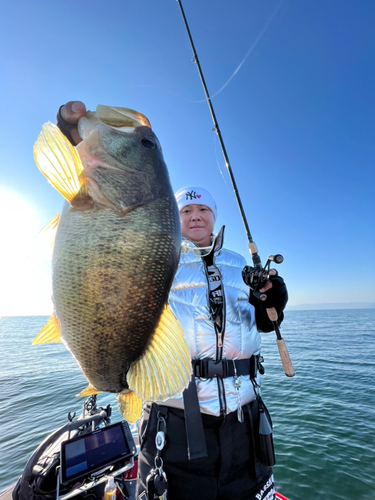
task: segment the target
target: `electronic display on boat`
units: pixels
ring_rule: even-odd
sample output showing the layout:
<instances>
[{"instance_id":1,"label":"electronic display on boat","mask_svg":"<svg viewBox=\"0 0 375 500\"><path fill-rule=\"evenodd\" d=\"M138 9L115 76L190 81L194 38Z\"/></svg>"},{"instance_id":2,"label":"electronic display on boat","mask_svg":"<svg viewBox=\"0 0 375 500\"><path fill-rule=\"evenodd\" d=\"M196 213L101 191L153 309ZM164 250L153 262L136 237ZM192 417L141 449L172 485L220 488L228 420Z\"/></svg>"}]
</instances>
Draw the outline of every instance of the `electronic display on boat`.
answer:
<instances>
[{"instance_id":1,"label":"electronic display on boat","mask_svg":"<svg viewBox=\"0 0 375 500\"><path fill-rule=\"evenodd\" d=\"M133 439L127 422L120 422L110 426L104 427L87 434L65 441L61 443L61 484L66 484L80 478L89 476L92 473L109 466L117 462L130 457L135 454L135 448Z\"/></svg>"}]
</instances>

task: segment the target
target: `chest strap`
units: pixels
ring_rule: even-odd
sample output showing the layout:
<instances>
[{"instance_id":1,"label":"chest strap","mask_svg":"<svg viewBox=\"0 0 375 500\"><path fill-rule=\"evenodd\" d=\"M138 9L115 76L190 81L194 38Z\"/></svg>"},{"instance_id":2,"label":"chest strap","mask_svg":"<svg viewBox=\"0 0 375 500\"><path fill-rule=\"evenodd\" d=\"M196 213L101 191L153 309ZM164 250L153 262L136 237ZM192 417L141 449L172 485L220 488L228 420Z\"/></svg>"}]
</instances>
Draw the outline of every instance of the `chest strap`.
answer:
<instances>
[{"instance_id":1,"label":"chest strap","mask_svg":"<svg viewBox=\"0 0 375 500\"><path fill-rule=\"evenodd\" d=\"M234 360L228 360L224 359L217 362L210 358L196 359L192 360L193 372L195 377L199 378L208 379L216 377L222 378L233 377L237 374L237 376L244 376L249 375L251 379L255 379L258 371L263 375L264 373L264 369L261 363L264 359L259 355L254 355L249 358Z\"/></svg>"}]
</instances>

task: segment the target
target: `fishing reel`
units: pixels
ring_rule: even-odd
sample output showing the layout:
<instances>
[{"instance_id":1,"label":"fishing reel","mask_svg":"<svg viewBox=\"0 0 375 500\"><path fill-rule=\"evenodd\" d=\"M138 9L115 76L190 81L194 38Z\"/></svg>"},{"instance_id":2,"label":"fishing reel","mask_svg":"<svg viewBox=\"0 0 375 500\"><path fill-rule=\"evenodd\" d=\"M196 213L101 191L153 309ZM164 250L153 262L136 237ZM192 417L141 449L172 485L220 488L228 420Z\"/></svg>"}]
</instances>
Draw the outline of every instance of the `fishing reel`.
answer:
<instances>
[{"instance_id":1,"label":"fishing reel","mask_svg":"<svg viewBox=\"0 0 375 500\"><path fill-rule=\"evenodd\" d=\"M262 265L251 267L253 266L245 266L242 272L243 281L257 294L259 294L259 299L263 301L267 299L266 295L259 292L260 289L264 287L270 276L270 266L271 262L278 264L282 263L284 259L281 254L270 255L264 267L260 266ZM277 271L275 270L276 274L272 276L277 276Z\"/></svg>"}]
</instances>

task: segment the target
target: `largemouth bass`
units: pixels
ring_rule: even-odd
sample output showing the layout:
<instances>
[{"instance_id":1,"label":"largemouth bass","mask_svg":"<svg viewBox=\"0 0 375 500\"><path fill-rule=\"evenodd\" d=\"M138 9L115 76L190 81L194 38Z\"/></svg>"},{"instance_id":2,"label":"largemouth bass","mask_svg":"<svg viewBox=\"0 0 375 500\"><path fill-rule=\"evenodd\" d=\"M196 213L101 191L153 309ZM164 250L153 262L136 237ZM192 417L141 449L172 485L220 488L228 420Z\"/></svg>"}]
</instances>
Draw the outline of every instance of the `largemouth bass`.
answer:
<instances>
[{"instance_id":1,"label":"largemouth bass","mask_svg":"<svg viewBox=\"0 0 375 500\"><path fill-rule=\"evenodd\" d=\"M190 381L191 360L181 327L167 304L169 291L178 265L181 237L179 214L159 142L145 116L130 109L98 106L95 113L88 112L78 123L78 129L83 141L74 149L57 127L49 123L44 126L34 148L35 161L42 172L67 201L58 221L54 244L52 262L54 314L33 343L41 343L62 340L76 360L91 385L85 395L100 391L120 393L122 407L128 407L124 417L133 422L140 411L141 400L162 401L181 393Z\"/></svg>"}]
</instances>

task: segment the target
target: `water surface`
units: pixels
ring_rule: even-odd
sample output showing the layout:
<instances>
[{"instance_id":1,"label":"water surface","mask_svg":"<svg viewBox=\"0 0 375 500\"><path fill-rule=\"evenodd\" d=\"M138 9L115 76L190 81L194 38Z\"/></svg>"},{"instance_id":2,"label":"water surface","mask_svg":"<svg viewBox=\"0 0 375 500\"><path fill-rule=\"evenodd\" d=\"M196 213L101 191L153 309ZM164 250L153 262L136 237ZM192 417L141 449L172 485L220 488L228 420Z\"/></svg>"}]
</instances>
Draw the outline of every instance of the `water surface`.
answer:
<instances>
[{"instance_id":1,"label":"water surface","mask_svg":"<svg viewBox=\"0 0 375 500\"><path fill-rule=\"evenodd\" d=\"M289 379L284 375L273 333L263 335L263 350L266 372L263 378L263 397L273 417L277 464L274 470L277 489L292 500L314 500L318 499L343 500L373 500L375 496L375 347L375 309L353 310L287 311L282 330L296 373L295 377ZM48 317L2 317L0 323L0 492L15 483L32 451L51 431L67 422L68 411L80 413L83 400L74 396L88 385L75 362L64 346L58 344L31 346L31 342L47 321ZM99 395L98 401L100 405L112 404L114 411L112 423L121 419L113 395Z\"/></svg>"}]
</instances>

